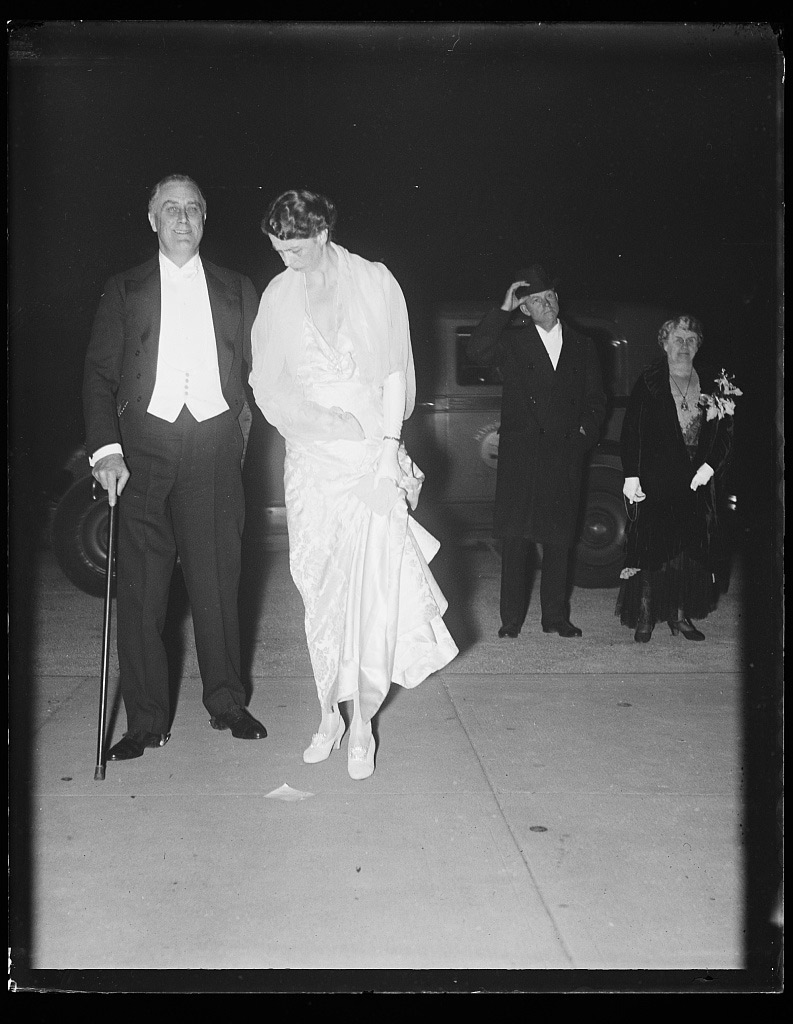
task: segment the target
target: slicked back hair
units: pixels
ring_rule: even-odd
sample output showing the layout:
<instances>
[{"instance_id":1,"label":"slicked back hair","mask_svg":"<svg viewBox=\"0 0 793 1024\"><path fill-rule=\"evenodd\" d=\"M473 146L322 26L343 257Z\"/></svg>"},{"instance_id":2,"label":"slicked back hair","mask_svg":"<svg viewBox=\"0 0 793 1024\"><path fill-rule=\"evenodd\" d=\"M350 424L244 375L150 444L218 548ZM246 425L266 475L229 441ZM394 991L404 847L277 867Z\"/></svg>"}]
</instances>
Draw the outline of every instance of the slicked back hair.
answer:
<instances>
[{"instance_id":1,"label":"slicked back hair","mask_svg":"<svg viewBox=\"0 0 793 1024\"><path fill-rule=\"evenodd\" d=\"M151 213L155 206L161 189L172 182L177 182L191 185L197 192L202 204L204 217L206 214L206 200L199 186L193 179L186 175L180 174L171 174L160 180L152 189L149 198L148 210Z\"/></svg>"}]
</instances>

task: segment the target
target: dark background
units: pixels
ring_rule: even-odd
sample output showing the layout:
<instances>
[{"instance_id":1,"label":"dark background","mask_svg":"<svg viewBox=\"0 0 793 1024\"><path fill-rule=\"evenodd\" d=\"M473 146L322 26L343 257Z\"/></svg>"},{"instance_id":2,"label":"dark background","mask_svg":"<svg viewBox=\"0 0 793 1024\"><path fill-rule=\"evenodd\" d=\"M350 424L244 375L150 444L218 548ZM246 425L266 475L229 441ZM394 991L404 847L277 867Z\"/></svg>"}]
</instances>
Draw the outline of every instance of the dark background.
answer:
<instances>
[{"instance_id":1,"label":"dark background","mask_svg":"<svg viewBox=\"0 0 793 1024\"><path fill-rule=\"evenodd\" d=\"M782 116L783 31L768 24L570 23L49 22L9 25L9 443L12 572L17 589L16 638L26 626L27 573L61 464L83 437L80 391L83 357L104 279L155 254L157 243L145 217L149 188L169 172L195 177L209 202L203 254L249 275L260 291L281 265L258 226L269 201L286 188L307 187L328 194L338 205L337 241L366 257L385 261L402 285L409 305L418 373L432 358L424 320L431 303L465 297L499 302L518 267L537 260L559 279L559 299L613 298L671 305L703 319L708 353L733 371L744 392L736 418L735 468L748 574L745 637L748 834L773 834L779 766L775 730L781 678L781 502L778 489L781 444ZM771 948L767 920L777 875L774 849L749 843L748 947L763 958Z\"/></svg>"},{"instance_id":2,"label":"dark background","mask_svg":"<svg viewBox=\"0 0 793 1024\"><path fill-rule=\"evenodd\" d=\"M559 279L559 296L634 299L679 307L702 317L712 358L723 354L747 391L773 389L779 217L781 51L772 27L612 24L294 24L168 22L57 22L15 27L10 34L10 315L14 456L35 461L44 488L53 470L83 437L79 392L84 352L103 281L157 251L145 214L149 188L168 172L187 173L198 181L209 202L203 251L208 258L247 273L260 291L281 265L258 226L269 200L288 187L309 187L332 196L339 209L337 241L366 257L384 260L399 280L409 301L419 373L427 355L423 317L433 301L461 298L501 299L517 268L538 259ZM751 360L740 350L750 331Z\"/></svg>"}]
</instances>

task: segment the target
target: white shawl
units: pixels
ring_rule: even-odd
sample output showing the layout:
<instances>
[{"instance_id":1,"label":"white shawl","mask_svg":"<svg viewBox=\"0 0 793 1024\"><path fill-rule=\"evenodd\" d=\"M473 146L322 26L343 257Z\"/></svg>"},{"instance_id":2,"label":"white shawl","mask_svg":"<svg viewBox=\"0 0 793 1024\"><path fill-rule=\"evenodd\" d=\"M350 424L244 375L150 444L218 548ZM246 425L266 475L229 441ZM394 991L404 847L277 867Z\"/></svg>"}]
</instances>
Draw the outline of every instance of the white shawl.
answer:
<instances>
[{"instance_id":1,"label":"white shawl","mask_svg":"<svg viewBox=\"0 0 793 1024\"><path fill-rule=\"evenodd\" d=\"M252 330L252 369L249 380L256 401L265 417L288 440L302 441L327 440L348 435L348 427L341 414L306 399L296 373L304 358L303 327L305 312L305 286L303 273L287 268L273 279L264 291ZM405 374L406 386L405 420L412 414L415 401L415 375L406 303L398 282L382 263L371 262L330 242L337 257L340 299L354 348L354 357L362 378L380 391L386 377L398 370Z\"/></svg>"}]
</instances>

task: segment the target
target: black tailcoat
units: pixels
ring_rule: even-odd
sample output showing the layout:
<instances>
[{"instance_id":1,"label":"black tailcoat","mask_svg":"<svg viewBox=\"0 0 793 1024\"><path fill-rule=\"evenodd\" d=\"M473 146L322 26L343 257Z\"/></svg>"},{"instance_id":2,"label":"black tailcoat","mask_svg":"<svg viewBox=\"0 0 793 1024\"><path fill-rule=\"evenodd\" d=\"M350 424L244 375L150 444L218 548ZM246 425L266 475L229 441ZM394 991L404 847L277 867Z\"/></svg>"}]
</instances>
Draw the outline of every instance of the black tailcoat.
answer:
<instances>
[{"instance_id":1,"label":"black tailcoat","mask_svg":"<svg viewBox=\"0 0 793 1024\"><path fill-rule=\"evenodd\" d=\"M111 278L105 286L95 319L86 361L83 392L87 451L91 453L111 443L123 443L119 423L126 417L144 418L155 386L159 346L161 293L159 260L156 256L145 263ZM216 338L221 387L233 417L240 415L245 400L243 363L250 367L250 331L259 306L253 283L240 273L217 266L202 258Z\"/></svg>"}]
</instances>

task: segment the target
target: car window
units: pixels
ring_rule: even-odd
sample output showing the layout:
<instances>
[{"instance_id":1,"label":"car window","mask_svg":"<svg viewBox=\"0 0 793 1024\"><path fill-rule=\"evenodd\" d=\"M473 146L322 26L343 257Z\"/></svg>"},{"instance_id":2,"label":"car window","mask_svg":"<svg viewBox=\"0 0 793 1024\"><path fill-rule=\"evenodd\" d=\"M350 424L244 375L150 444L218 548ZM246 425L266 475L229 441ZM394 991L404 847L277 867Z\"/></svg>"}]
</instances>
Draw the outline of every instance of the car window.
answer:
<instances>
[{"instance_id":1,"label":"car window","mask_svg":"<svg viewBox=\"0 0 793 1024\"><path fill-rule=\"evenodd\" d=\"M608 395L613 395L616 381L616 355L619 342L609 330L594 327L587 329L587 333L594 343L600 363L604 388Z\"/></svg>"},{"instance_id":2,"label":"car window","mask_svg":"<svg viewBox=\"0 0 793 1024\"><path fill-rule=\"evenodd\" d=\"M592 324L573 321L573 325L578 331L591 339L594 343L601 368L604 389L609 396L615 395L620 389L618 385L620 380L619 367L620 341L615 332L607 327Z\"/></svg>"},{"instance_id":3,"label":"car window","mask_svg":"<svg viewBox=\"0 0 793 1024\"><path fill-rule=\"evenodd\" d=\"M496 365L487 365L478 363L468 357L466 350L466 344L472 333L473 325L457 326L456 333L456 374L457 384L461 386L500 386L503 382L500 370Z\"/></svg>"}]
</instances>

